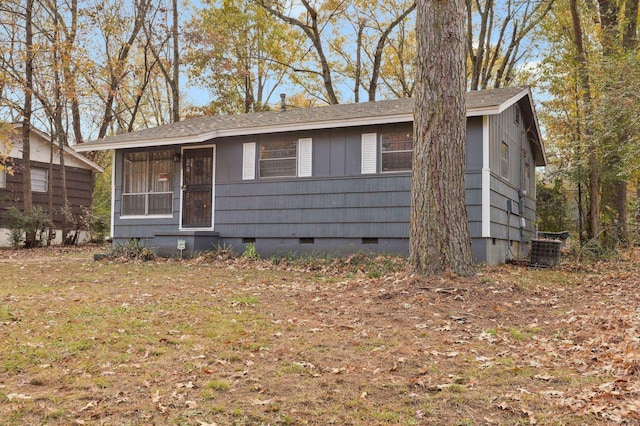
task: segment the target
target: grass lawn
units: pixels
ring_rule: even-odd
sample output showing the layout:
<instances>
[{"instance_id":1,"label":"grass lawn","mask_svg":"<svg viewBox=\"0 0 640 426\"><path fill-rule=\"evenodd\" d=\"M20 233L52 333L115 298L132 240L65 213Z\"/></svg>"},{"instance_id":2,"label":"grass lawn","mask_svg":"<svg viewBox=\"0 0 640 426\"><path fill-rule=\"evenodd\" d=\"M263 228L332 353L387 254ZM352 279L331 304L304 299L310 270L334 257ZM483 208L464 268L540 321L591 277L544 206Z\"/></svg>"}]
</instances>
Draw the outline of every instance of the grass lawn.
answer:
<instances>
[{"instance_id":1,"label":"grass lawn","mask_svg":"<svg viewBox=\"0 0 640 426\"><path fill-rule=\"evenodd\" d=\"M406 272L402 259L355 257L334 260L280 261L202 257L197 259L138 262L92 261L93 249L0 250L0 425L132 424L227 425L291 424L340 425L413 424L417 425L552 424L578 425L640 420L640 252L629 252L621 259L604 263L573 265L566 262L560 269L542 270L513 266L479 267L477 277L462 280L451 277L417 278Z\"/></svg>"}]
</instances>

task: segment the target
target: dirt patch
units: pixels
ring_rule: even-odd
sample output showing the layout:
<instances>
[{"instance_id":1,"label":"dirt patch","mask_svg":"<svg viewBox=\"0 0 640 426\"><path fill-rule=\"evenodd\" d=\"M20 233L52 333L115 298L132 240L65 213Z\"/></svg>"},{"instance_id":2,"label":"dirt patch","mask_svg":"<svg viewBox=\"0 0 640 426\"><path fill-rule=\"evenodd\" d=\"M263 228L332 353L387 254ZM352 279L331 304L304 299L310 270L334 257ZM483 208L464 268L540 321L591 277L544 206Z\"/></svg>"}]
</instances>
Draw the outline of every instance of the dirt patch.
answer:
<instances>
[{"instance_id":1,"label":"dirt patch","mask_svg":"<svg viewBox=\"0 0 640 426\"><path fill-rule=\"evenodd\" d=\"M0 266L0 416L6 424L361 424L596 424L640 419L638 376L640 372L640 312L637 289L639 257L635 251L620 261L541 270L510 266L481 269L473 279L414 277L401 267L403 260L383 257L296 261L292 259L257 260L210 256L185 261L169 260L141 263L92 262L93 249L29 256L26 250Z\"/></svg>"}]
</instances>

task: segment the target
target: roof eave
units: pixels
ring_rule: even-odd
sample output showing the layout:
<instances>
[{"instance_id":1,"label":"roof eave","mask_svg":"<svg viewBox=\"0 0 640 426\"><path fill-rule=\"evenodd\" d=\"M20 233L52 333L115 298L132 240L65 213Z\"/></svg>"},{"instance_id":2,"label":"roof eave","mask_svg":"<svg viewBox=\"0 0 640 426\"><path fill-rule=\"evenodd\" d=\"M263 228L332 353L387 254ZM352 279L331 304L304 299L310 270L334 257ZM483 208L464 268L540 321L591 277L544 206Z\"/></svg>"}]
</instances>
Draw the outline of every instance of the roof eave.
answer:
<instances>
[{"instance_id":1,"label":"roof eave","mask_svg":"<svg viewBox=\"0 0 640 426\"><path fill-rule=\"evenodd\" d=\"M161 139L149 138L140 140L115 142L97 142L86 144L80 144L73 147L79 152L85 152L99 150L138 148L157 146L169 146L203 142L223 137L246 136L269 133L277 133L310 130L315 130L384 124L407 122L413 122L413 112L383 116L366 117L354 119L341 120L330 120L279 125L259 126L245 128L217 130L187 137L178 137Z\"/></svg>"}]
</instances>

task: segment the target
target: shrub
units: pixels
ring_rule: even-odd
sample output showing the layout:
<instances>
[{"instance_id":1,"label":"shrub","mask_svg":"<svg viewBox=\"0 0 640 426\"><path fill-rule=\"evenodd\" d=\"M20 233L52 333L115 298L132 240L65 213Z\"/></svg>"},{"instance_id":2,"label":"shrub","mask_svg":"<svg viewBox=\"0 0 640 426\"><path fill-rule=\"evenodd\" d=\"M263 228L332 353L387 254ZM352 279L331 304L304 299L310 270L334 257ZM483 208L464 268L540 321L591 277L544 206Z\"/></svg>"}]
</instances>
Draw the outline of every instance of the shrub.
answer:
<instances>
[{"instance_id":1,"label":"shrub","mask_svg":"<svg viewBox=\"0 0 640 426\"><path fill-rule=\"evenodd\" d=\"M12 205L7 210L4 216L7 226L10 231L10 238L11 244L15 247L19 246L23 240L24 217L20 211Z\"/></svg>"},{"instance_id":2,"label":"shrub","mask_svg":"<svg viewBox=\"0 0 640 426\"><path fill-rule=\"evenodd\" d=\"M18 246L24 241L25 247L29 248L41 245L42 231L47 228L52 228L53 224L49 218L48 214L39 206L35 206L31 214L27 216L13 206L10 206L4 216L8 227L10 231L10 239L13 246Z\"/></svg>"},{"instance_id":3,"label":"shrub","mask_svg":"<svg viewBox=\"0 0 640 426\"><path fill-rule=\"evenodd\" d=\"M154 251L148 248L137 239L134 239L129 242L124 244L114 244L111 251L110 256L115 259L139 260L144 261L149 261L155 259L156 256Z\"/></svg>"},{"instance_id":4,"label":"shrub","mask_svg":"<svg viewBox=\"0 0 640 426\"><path fill-rule=\"evenodd\" d=\"M246 245L244 253L243 252L242 257L254 260L260 259L260 256L255 247L255 243L250 243Z\"/></svg>"}]
</instances>

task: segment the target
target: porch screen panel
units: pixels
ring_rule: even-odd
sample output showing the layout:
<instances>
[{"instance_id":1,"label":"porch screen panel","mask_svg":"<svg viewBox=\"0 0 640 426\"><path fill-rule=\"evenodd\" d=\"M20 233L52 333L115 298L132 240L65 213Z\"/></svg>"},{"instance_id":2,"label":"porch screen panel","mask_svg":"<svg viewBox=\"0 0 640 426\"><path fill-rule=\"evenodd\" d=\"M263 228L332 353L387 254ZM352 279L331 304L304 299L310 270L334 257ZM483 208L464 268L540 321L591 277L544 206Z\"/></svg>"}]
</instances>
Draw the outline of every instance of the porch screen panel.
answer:
<instances>
[{"instance_id":1,"label":"porch screen panel","mask_svg":"<svg viewBox=\"0 0 640 426\"><path fill-rule=\"evenodd\" d=\"M159 152L154 152L150 153L149 167L150 171L149 177L150 189L148 199L148 215L158 215L171 214L172 210L173 190L172 192L173 174L173 157L171 151L163 151Z\"/></svg>"},{"instance_id":2,"label":"porch screen panel","mask_svg":"<svg viewBox=\"0 0 640 426\"><path fill-rule=\"evenodd\" d=\"M124 157L124 170L123 183L122 206L122 215L146 215L146 202L147 182L146 178L147 170L147 153L126 153Z\"/></svg>"},{"instance_id":3,"label":"porch screen panel","mask_svg":"<svg viewBox=\"0 0 640 426\"><path fill-rule=\"evenodd\" d=\"M124 160L123 177L122 216L168 215L172 213L173 185L173 164L171 151L161 151L157 152L139 152L125 153Z\"/></svg>"}]
</instances>

